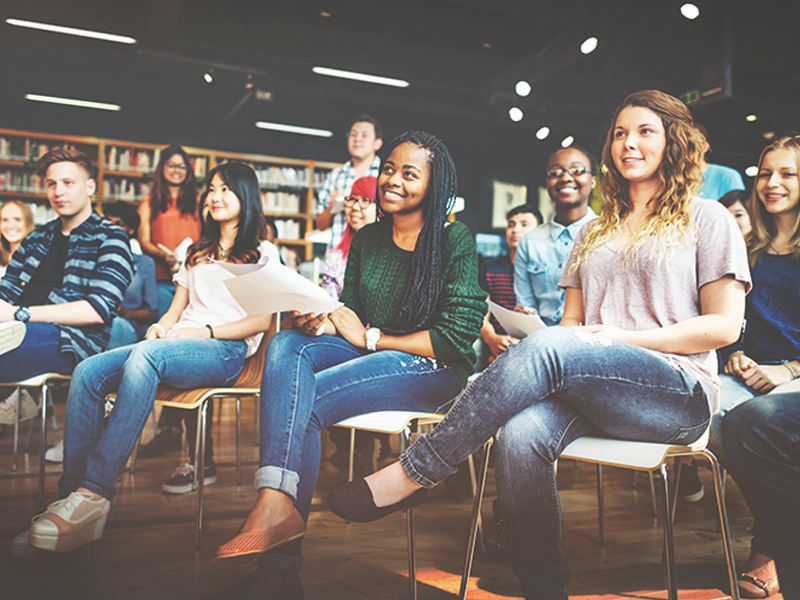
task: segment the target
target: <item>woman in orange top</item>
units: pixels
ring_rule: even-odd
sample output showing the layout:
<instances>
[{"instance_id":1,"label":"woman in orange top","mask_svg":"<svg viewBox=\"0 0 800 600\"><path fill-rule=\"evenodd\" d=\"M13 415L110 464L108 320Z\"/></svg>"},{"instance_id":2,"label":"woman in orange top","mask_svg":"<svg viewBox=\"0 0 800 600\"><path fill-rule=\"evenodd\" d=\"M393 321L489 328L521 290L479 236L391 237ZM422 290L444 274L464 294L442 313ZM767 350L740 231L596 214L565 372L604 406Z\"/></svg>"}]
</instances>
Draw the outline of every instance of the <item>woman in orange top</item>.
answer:
<instances>
[{"instance_id":1,"label":"woman in orange top","mask_svg":"<svg viewBox=\"0 0 800 600\"><path fill-rule=\"evenodd\" d=\"M138 209L141 220L138 236L143 252L153 258L156 263L156 277L158 282L159 318L168 309L175 291L175 286L172 281L172 272L177 260L173 250L187 237L195 241L200 238L200 223L198 217L197 192L194 173L188 155L180 146L170 146L161 152L150 194L141 201Z\"/></svg>"}]
</instances>

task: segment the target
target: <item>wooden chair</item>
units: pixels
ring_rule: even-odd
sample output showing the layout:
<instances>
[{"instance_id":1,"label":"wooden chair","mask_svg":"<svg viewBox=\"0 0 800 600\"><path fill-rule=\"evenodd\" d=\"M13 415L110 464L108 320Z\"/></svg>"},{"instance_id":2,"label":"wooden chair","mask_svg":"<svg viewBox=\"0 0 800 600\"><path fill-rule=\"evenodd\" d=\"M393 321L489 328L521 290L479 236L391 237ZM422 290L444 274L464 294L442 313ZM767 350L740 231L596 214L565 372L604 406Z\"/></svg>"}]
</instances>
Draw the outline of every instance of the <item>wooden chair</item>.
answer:
<instances>
[{"instance_id":1,"label":"wooden chair","mask_svg":"<svg viewBox=\"0 0 800 600\"><path fill-rule=\"evenodd\" d=\"M41 424L39 478L38 509L41 513L44 509L45 458L47 424L46 413L48 404L52 404L50 397L51 388L58 383L70 381L71 376L55 373L44 373L24 380L12 382L0 383L0 387L25 388L38 391L35 397L40 395ZM17 471L17 462L21 408L21 394L18 398L14 434L14 444L12 462L12 472Z\"/></svg>"},{"instance_id":2,"label":"wooden chair","mask_svg":"<svg viewBox=\"0 0 800 600\"><path fill-rule=\"evenodd\" d=\"M236 402L237 474L237 485L241 485L241 398L252 397L258 400L266 350L269 338L276 332L277 319L273 318L272 326L264 335L256 353L246 359L243 370L236 382L230 387L182 389L165 386L159 386L155 401L163 406L196 411L198 423L195 444L195 461L194 486L197 492L195 547L200 549L202 538L204 487L204 477L198 477L198 473L204 473L205 463L205 445L208 402L215 398L234 398ZM138 449L138 441L132 457L134 470Z\"/></svg>"},{"instance_id":3,"label":"wooden chair","mask_svg":"<svg viewBox=\"0 0 800 600\"><path fill-rule=\"evenodd\" d=\"M732 600L739 600L735 563L731 545L730 533L718 460L706 447L708 440L708 430L700 439L688 445L650 443L586 436L573 441L559 457L593 463L601 467L605 465L660 474L663 485L661 501L665 544L664 549L669 600L678 600L672 523L674 514L674 500L670 506L667 463L668 459L689 456L706 459L711 464L724 552L727 564ZM472 522L459 598L466 599L477 528L475 524L480 511L488 461L490 444L484 448L479 475L478 493L473 504ZM604 539L604 527L602 477L598 477L598 503L601 521L601 539ZM677 477L674 483L677 489Z\"/></svg>"}]
</instances>

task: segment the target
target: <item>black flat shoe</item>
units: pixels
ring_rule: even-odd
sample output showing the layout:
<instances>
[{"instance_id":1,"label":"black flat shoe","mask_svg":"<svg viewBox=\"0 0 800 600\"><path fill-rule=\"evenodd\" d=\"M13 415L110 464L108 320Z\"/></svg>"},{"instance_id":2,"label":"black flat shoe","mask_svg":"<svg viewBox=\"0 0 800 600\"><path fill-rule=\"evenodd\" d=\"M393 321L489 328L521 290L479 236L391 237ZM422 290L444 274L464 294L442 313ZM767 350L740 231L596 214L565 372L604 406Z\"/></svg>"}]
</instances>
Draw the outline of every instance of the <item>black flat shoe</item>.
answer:
<instances>
[{"instance_id":1,"label":"black flat shoe","mask_svg":"<svg viewBox=\"0 0 800 600\"><path fill-rule=\"evenodd\" d=\"M408 497L394 504L380 508L376 506L370 489L364 478L354 480L337 488L330 493L327 499L327 503L332 512L345 520L353 522L369 522L377 520L389 514L417 506L425 500L428 490L424 488L418 490Z\"/></svg>"}]
</instances>

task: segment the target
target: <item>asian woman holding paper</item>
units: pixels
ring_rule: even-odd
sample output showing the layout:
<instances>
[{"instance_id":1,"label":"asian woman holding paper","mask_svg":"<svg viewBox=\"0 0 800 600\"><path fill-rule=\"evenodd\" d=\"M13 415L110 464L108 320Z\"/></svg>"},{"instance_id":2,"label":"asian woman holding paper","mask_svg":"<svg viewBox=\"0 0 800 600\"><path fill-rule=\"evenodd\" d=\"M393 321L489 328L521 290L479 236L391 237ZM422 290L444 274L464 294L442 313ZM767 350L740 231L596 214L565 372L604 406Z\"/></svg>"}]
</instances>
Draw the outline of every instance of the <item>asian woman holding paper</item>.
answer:
<instances>
[{"instance_id":1,"label":"asian woman holding paper","mask_svg":"<svg viewBox=\"0 0 800 600\"><path fill-rule=\"evenodd\" d=\"M209 175L209 194L210 216L206 235L191 247L185 264L175 277L177 290L169 310L159 321L151 326L144 341L94 356L78 364L72 378L65 416L64 449L64 471L59 483L60 500L50 505L15 542L15 546L23 546L26 539L32 547L59 552L69 551L101 537L117 481L152 409L158 385L163 383L178 387L216 387L233 383L241 373L246 357L256 351L264 331L270 327L272 317L248 317L221 282L234 276L213 262L254 263L268 259L279 260L276 248L267 240L257 178L253 170L243 163L226 163L215 168ZM110 414L107 428L103 429L106 395L117 392L116 404Z\"/></svg>"},{"instance_id":2,"label":"asian woman holding paper","mask_svg":"<svg viewBox=\"0 0 800 600\"><path fill-rule=\"evenodd\" d=\"M235 538L218 549L216 561L221 566L258 553L261 568L233 588L221 592L220 597L301 598L302 585L297 574L302 562L299 537L304 536L320 462L320 429L352 416L373 411L399 409L433 411L445 409L465 384L475 358L472 343L477 339L486 309L485 294L478 285L476 252L470 231L463 224L446 222L456 194L456 170L447 146L430 134L410 131L394 139L378 179L378 221L361 229L352 239L340 307L332 313L295 315L294 330L278 333L269 343L261 391L261 458L255 481L259 498Z\"/></svg>"}]
</instances>

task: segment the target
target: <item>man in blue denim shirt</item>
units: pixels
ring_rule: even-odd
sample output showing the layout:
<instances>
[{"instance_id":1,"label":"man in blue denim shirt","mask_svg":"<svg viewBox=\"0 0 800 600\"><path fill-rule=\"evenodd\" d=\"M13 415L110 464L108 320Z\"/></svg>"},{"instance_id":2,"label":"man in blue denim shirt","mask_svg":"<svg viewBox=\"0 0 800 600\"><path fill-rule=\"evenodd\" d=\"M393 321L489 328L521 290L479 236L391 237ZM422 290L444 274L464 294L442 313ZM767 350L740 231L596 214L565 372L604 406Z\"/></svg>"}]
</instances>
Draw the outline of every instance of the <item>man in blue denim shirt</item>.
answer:
<instances>
[{"instance_id":1,"label":"man in blue denim shirt","mask_svg":"<svg viewBox=\"0 0 800 600\"><path fill-rule=\"evenodd\" d=\"M39 160L39 173L45 177L48 200L59 218L35 230L25 238L9 264L6 274L0 282L0 381L17 381L47 372L69 373L80 360L104 350L108 342L111 324L133 275L133 261L127 236L123 230L94 213L90 199L96 188L91 160L78 150L55 149Z\"/></svg>"},{"instance_id":2,"label":"man in blue denim shirt","mask_svg":"<svg viewBox=\"0 0 800 600\"><path fill-rule=\"evenodd\" d=\"M556 207L556 214L552 221L535 229L524 237L518 246L514 266L514 288L517 299L517 310L539 315L547 326L555 326L560 322L564 301L564 291L558 288L558 282L572 250L577 235L584 224L597 217L588 206L588 201L595 183L595 160L588 152L574 145L554 153L548 161L547 174L547 190Z\"/></svg>"}]
</instances>

